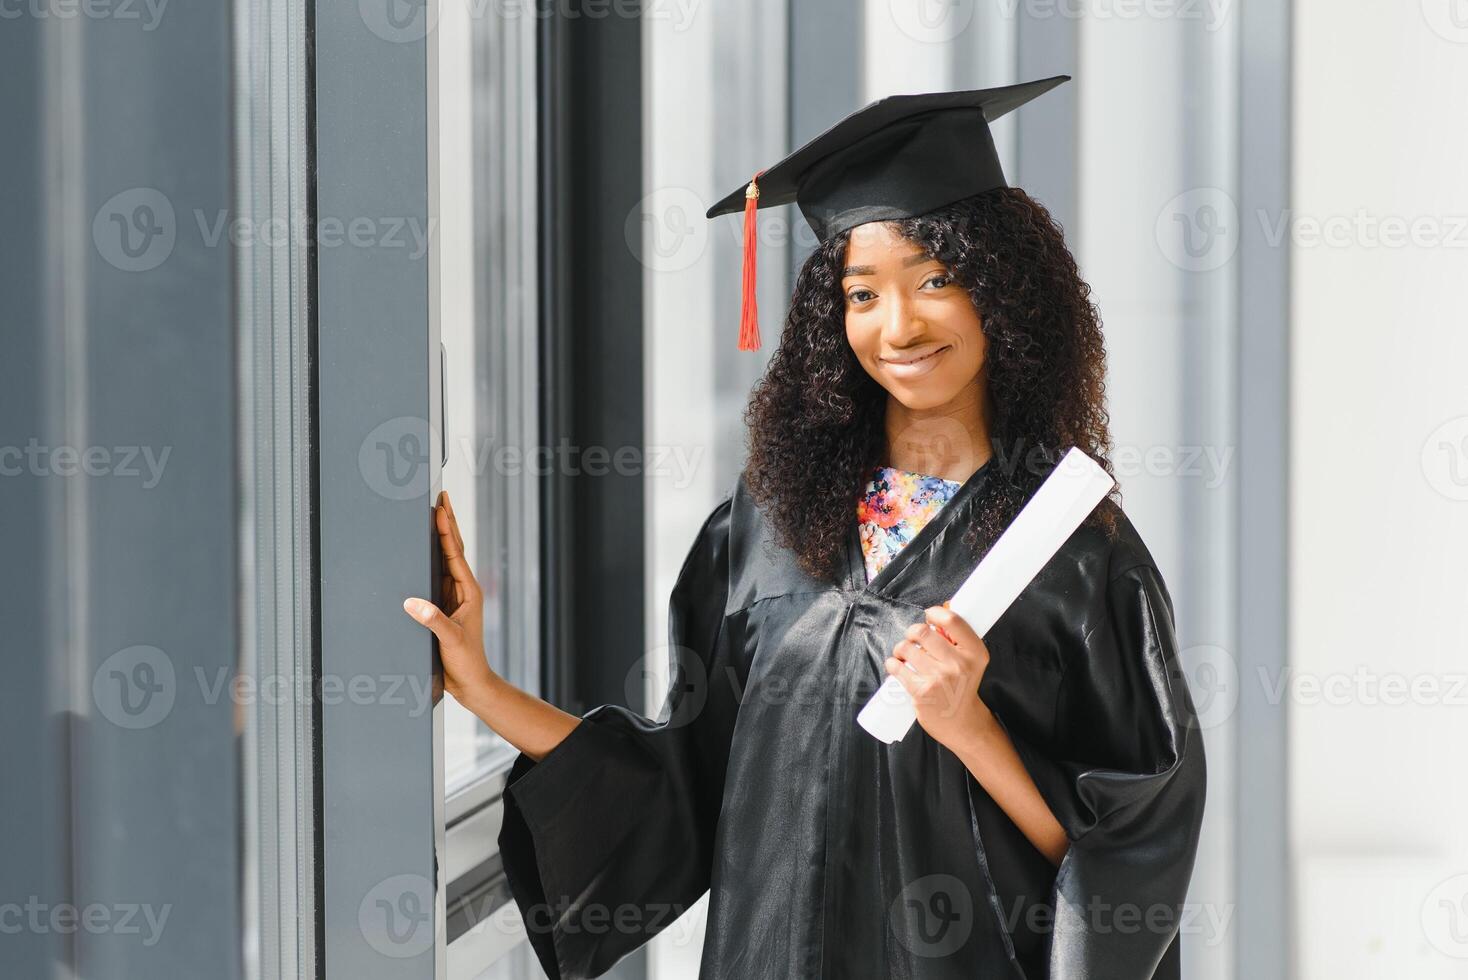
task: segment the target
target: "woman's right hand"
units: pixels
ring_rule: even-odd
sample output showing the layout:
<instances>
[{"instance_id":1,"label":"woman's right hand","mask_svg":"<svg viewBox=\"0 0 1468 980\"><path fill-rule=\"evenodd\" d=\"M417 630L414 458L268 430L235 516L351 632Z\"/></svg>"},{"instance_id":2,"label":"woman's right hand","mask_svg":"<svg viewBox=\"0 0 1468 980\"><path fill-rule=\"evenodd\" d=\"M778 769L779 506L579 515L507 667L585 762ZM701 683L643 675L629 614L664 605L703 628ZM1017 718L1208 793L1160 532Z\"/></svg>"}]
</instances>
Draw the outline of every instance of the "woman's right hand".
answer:
<instances>
[{"instance_id":1,"label":"woman's right hand","mask_svg":"<svg viewBox=\"0 0 1468 980\"><path fill-rule=\"evenodd\" d=\"M486 661L483 648L483 593L465 558L463 541L447 492L441 492L434 514L445 564L445 572L441 590L445 607L441 609L423 598L407 598L403 604L405 611L421 624L430 629L438 639L443 666L445 690L466 706L474 704L498 679Z\"/></svg>"}]
</instances>

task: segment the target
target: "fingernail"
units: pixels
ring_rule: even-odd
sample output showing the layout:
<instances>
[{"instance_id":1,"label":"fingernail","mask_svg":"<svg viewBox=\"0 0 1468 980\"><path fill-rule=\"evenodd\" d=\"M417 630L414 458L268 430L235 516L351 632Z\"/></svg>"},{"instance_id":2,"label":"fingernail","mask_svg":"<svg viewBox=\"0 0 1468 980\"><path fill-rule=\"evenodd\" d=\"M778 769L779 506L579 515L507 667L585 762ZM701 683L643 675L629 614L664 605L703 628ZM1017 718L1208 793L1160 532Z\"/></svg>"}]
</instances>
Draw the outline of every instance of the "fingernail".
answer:
<instances>
[{"instance_id":1,"label":"fingernail","mask_svg":"<svg viewBox=\"0 0 1468 980\"><path fill-rule=\"evenodd\" d=\"M419 599L410 597L404 600L403 605L405 611L411 616L420 622L426 618L426 603Z\"/></svg>"}]
</instances>

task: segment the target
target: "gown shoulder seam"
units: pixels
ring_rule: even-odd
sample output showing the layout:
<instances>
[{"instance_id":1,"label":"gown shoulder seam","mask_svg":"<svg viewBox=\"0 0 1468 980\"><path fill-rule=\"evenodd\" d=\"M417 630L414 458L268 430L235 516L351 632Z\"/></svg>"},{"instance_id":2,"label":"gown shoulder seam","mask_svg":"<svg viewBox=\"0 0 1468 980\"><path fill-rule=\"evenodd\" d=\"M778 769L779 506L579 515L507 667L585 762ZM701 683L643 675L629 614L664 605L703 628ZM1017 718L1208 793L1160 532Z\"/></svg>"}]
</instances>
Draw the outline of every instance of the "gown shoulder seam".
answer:
<instances>
[{"instance_id":1,"label":"gown shoulder seam","mask_svg":"<svg viewBox=\"0 0 1468 980\"><path fill-rule=\"evenodd\" d=\"M1134 561L1126 565L1119 570L1108 575L1108 585L1113 584L1123 577L1138 569L1146 569L1151 570L1155 573L1155 563L1149 560L1144 559Z\"/></svg>"}]
</instances>

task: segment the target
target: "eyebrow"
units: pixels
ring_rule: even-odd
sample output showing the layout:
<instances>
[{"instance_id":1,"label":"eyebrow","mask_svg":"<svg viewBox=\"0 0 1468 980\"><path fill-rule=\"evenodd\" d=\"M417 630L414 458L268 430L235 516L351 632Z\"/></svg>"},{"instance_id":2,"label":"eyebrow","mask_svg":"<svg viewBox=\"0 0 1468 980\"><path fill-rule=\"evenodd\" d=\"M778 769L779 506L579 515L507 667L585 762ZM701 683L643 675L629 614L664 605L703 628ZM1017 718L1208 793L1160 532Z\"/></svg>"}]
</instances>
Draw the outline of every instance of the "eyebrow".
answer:
<instances>
[{"instance_id":1,"label":"eyebrow","mask_svg":"<svg viewBox=\"0 0 1468 980\"><path fill-rule=\"evenodd\" d=\"M901 263L904 268L928 262L939 261L924 252L917 252L906 257ZM875 266L848 266L843 269L842 278L858 275L871 275L875 273Z\"/></svg>"}]
</instances>

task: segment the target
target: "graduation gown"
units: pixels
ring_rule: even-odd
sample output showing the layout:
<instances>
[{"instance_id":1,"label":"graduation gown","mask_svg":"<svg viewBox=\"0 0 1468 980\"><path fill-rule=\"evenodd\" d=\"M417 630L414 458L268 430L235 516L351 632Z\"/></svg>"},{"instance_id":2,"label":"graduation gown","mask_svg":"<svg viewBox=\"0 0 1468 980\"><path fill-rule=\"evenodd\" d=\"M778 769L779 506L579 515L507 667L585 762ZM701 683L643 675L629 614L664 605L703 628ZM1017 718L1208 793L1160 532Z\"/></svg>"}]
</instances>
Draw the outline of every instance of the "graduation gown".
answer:
<instances>
[{"instance_id":1,"label":"graduation gown","mask_svg":"<svg viewBox=\"0 0 1468 980\"><path fill-rule=\"evenodd\" d=\"M962 537L992 463L980 468L869 584L854 516L845 573L837 583L811 579L778 544L741 478L700 527L670 597L671 686L656 722L618 705L600 705L538 763L521 753L508 775L499 843L507 879L541 965L552 980L599 976L711 891L699 980L1101 978L1178 978L1180 916L1198 842L1205 781L1202 742L1177 656L1171 601L1149 552L1122 513L1114 540L1097 528L1080 528L984 638L992 656L977 692L1000 720L1071 843L1058 869L1033 847L956 757L916 724L902 741L884 745L856 725L855 716L886 675L883 663L908 626L953 594L977 561Z\"/></svg>"}]
</instances>

